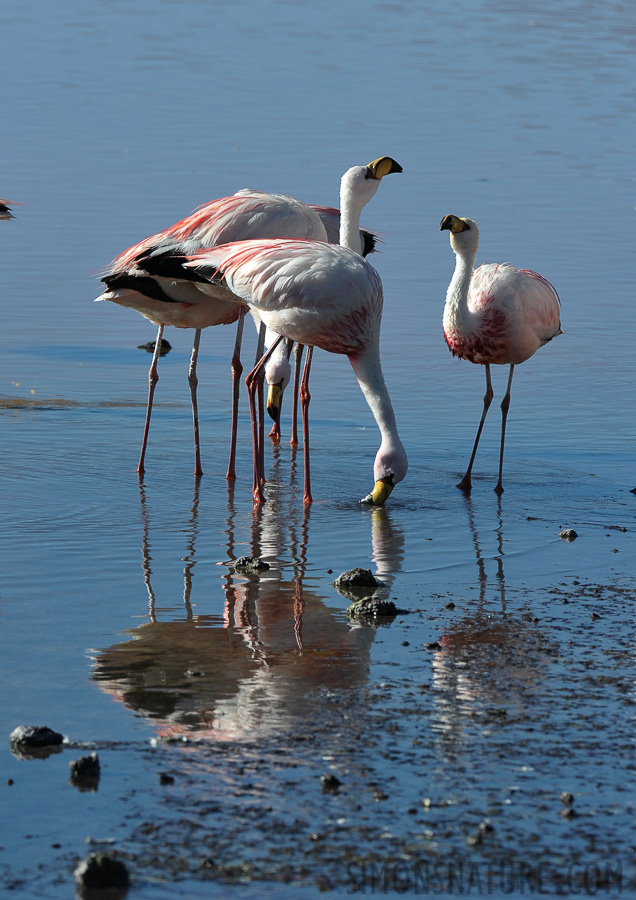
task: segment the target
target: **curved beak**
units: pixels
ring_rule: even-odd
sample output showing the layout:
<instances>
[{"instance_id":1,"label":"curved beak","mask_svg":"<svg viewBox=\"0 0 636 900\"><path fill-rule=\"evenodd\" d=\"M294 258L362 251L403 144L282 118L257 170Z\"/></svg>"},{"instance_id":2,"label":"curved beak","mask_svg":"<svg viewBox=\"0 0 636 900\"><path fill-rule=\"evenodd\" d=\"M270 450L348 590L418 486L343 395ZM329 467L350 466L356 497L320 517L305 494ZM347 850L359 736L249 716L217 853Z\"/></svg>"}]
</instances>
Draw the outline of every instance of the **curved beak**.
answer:
<instances>
[{"instance_id":1,"label":"curved beak","mask_svg":"<svg viewBox=\"0 0 636 900\"><path fill-rule=\"evenodd\" d=\"M272 420L277 421L280 413L280 409L282 400L283 390L280 384L270 384L268 387L266 407L269 415Z\"/></svg>"},{"instance_id":2,"label":"curved beak","mask_svg":"<svg viewBox=\"0 0 636 900\"><path fill-rule=\"evenodd\" d=\"M375 506L383 506L390 495L394 486L389 480L376 480L373 491L360 501L362 503Z\"/></svg>"},{"instance_id":3,"label":"curved beak","mask_svg":"<svg viewBox=\"0 0 636 900\"><path fill-rule=\"evenodd\" d=\"M381 180L385 175L393 173L402 173L403 169L402 166L390 157L385 156L377 159L372 162L367 166L368 172L368 176L377 180Z\"/></svg>"}]
</instances>

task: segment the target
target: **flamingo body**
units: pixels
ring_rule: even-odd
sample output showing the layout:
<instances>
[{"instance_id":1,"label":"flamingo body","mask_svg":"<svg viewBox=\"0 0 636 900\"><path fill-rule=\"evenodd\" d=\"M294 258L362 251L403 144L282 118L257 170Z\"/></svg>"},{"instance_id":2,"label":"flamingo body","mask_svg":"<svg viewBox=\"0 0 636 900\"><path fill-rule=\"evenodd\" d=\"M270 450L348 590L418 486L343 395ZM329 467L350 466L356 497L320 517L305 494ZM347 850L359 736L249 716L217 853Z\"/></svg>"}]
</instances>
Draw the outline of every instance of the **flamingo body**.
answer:
<instances>
[{"instance_id":1,"label":"flamingo body","mask_svg":"<svg viewBox=\"0 0 636 900\"><path fill-rule=\"evenodd\" d=\"M472 467L487 412L493 397L490 369L491 364L510 366L507 390L501 405L502 413L499 477L495 492L503 493L502 474L506 422L510 401L510 389L515 366L531 358L538 349L560 334L560 301L556 290L547 279L533 271L516 268L508 264L484 264L475 270L474 266L479 242L479 233L476 223L471 219L448 215L441 222L440 229L450 231L451 246L456 256L456 267L447 292L443 321L444 338L452 353L460 358L485 366L487 385L482 415L468 468L458 487L470 493Z\"/></svg>"},{"instance_id":2,"label":"flamingo body","mask_svg":"<svg viewBox=\"0 0 636 900\"><path fill-rule=\"evenodd\" d=\"M381 369L379 350L379 340L383 301L381 280L374 268L354 250L324 242L289 240L262 240L237 243L198 252L188 264L212 283L226 287L246 304L256 309L261 320L273 331L291 340L334 353L347 355L381 432L382 441L374 464L375 488L364 501L380 505L384 503L394 486L405 477L408 465L406 455L398 435L392 407Z\"/></svg>"}]
</instances>

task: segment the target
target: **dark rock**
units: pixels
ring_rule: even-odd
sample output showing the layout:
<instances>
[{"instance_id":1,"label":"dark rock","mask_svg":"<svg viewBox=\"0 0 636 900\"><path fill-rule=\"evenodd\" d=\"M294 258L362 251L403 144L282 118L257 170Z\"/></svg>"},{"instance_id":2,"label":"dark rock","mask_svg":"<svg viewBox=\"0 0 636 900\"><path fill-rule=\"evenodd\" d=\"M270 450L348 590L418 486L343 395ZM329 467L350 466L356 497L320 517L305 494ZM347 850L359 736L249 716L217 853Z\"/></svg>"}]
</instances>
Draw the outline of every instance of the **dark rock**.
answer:
<instances>
[{"instance_id":1,"label":"dark rock","mask_svg":"<svg viewBox=\"0 0 636 900\"><path fill-rule=\"evenodd\" d=\"M97 753L94 752L89 755L81 757L69 763L72 777L99 777L100 773L100 763Z\"/></svg>"},{"instance_id":2,"label":"dark rock","mask_svg":"<svg viewBox=\"0 0 636 900\"><path fill-rule=\"evenodd\" d=\"M156 343L156 341L152 341L145 343L147 344L138 345L138 349L142 349L151 354L154 354ZM166 339L162 339L159 354L161 356L166 355L171 349L171 345Z\"/></svg>"},{"instance_id":3,"label":"dark rock","mask_svg":"<svg viewBox=\"0 0 636 900\"><path fill-rule=\"evenodd\" d=\"M578 533L572 529L564 529L560 532L559 537L563 540L570 542L574 541L578 537Z\"/></svg>"},{"instance_id":4,"label":"dark rock","mask_svg":"<svg viewBox=\"0 0 636 900\"><path fill-rule=\"evenodd\" d=\"M321 776L321 783L323 791L327 792L336 793L338 792L341 785L340 781L334 774L329 773Z\"/></svg>"},{"instance_id":5,"label":"dark rock","mask_svg":"<svg viewBox=\"0 0 636 900\"><path fill-rule=\"evenodd\" d=\"M434 642L429 642L425 644L425 649L433 651L441 650L443 649L441 644L437 641L432 641Z\"/></svg>"},{"instance_id":6,"label":"dark rock","mask_svg":"<svg viewBox=\"0 0 636 900\"><path fill-rule=\"evenodd\" d=\"M51 755L62 751L63 736L45 726L19 726L10 734L10 745L11 753L16 757L23 760L36 759L45 759Z\"/></svg>"},{"instance_id":7,"label":"dark rock","mask_svg":"<svg viewBox=\"0 0 636 900\"><path fill-rule=\"evenodd\" d=\"M70 773L70 783L81 792L95 792L98 790L100 773L100 765L97 753L93 752L92 754L81 757L69 763Z\"/></svg>"},{"instance_id":8,"label":"dark rock","mask_svg":"<svg viewBox=\"0 0 636 900\"><path fill-rule=\"evenodd\" d=\"M331 583L338 591L356 589L374 589L384 586L372 573L369 569L364 569L357 567L349 571L342 573Z\"/></svg>"},{"instance_id":9,"label":"dark rock","mask_svg":"<svg viewBox=\"0 0 636 900\"><path fill-rule=\"evenodd\" d=\"M124 863L116 859L110 854L99 852L92 852L83 860L79 863L74 872L74 876L77 888L81 896L89 897L98 895L92 892L110 890L109 897L123 897L130 884L129 874Z\"/></svg>"},{"instance_id":10,"label":"dark rock","mask_svg":"<svg viewBox=\"0 0 636 900\"><path fill-rule=\"evenodd\" d=\"M380 618L389 619L393 619L396 615L408 612L397 607L393 601L374 597L368 597L355 602L347 611L348 615L352 618L359 620L367 619L371 618L376 619Z\"/></svg>"},{"instance_id":11,"label":"dark rock","mask_svg":"<svg viewBox=\"0 0 636 900\"><path fill-rule=\"evenodd\" d=\"M266 563L257 558L247 556L243 556L234 561L234 566L236 570L248 573L254 573L267 570L271 567Z\"/></svg>"},{"instance_id":12,"label":"dark rock","mask_svg":"<svg viewBox=\"0 0 636 900\"><path fill-rule=\"evenodd\" d=\"M160 785L169 785L174 784L175 778L170 774L163 771L160 775Z\"/></svg>"},{"instance_id":13,"label":"dark rock","mask_svg":"<svg viewBox=\"0 0 636 900\"><path fill-rule=\"evenodd\" d=\"M10 744L30 747L38 747L53 746L61 744L63 740L63 735L54 731L46 726L19 726L10 734Z\"/></svg>"}]
</instances>

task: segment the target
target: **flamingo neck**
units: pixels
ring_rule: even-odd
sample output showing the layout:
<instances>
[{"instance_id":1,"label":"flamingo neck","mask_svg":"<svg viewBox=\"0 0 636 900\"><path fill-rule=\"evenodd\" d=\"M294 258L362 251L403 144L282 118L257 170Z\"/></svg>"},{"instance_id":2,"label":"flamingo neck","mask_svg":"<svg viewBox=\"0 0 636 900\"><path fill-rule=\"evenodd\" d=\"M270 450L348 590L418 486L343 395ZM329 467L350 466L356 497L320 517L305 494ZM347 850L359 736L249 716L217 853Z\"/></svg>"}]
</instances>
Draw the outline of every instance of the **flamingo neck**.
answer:
<instances>
[{"instance_id":1,"label":"flamingo neck","mask_svg":"<svg viewBox=\"0 0 636 900\"><path fill-rule=\"evenodd\" d=\"M407 464L406 453L398 434L394 412L381 367L379 348L376 344L350 360L359 384L380 431L381 437L381 444L375 460L374 473L377 480L392 474L396 483L402 480L406 474Z\"/></svg>"},{"instance_id":2,"label":"flamingo neck","mask_svg":"<svg viewBox=\"0 0 636 900\"><path fill-rule=\"evenodd\" d=\"M339 244L361 255L360 225L361 213L366 201L359 198L343 180L340 192L340 223Z\"/></svg>"},{"instance_id":3,"label":"flamingo neck","mask_svg":"<svg viewBox=\"0 0 636 900\"><path fill-rule=\"evenodd\" d=\"M462 325L466 325L469 313L468 304L468 298L471 280L474 270L476 251L464 254L456 253L456 263L455 270L447 291L443 322L445 332L460 330Z\"/></svg>"}]
</instances>

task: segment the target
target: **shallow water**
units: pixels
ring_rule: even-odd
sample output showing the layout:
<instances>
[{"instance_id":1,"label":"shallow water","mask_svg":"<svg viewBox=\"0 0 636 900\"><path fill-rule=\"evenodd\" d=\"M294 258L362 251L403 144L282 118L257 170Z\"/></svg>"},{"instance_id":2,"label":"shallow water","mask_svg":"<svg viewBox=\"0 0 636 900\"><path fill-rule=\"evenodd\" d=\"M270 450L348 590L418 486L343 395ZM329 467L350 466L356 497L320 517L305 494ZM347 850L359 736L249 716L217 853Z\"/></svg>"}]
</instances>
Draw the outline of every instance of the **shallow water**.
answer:
<instances>
[{"instance_id":1,"label":"shallow water","mask_svg":"<svg viewBox=\"0 0 636 900\"><path fill-rule=\"evenodd\" d=\"M523 866L551 892L613 893L633 896L633 733L636 443L633 278L635 13L629 5L537 2L529 10L505 2L290 4L65 3L30 3L2 14L6 78L0 80L4 133L0 195L17 199L14 221L0 223L0 276L5 311L0 342L2 628L3 824L0 828L0 877L14 897L69 897L74 862L88 852L86 837L112 840L134 875L133 897L314 896L319 890L423 894L423 865L447 867L426 889L451 896L467 891L447 868L481 874L481 893L511 894L499 875L486 891L486 867L508 865L518 894ZM162 358L144 484L136 476L150 357L136 346L154 338L154 327L131 311L91 302L99 292L96 273L128 245L176 221L202 202L249 185L336 206L341 172L386 153L400 161L405 174L385 180L362 220L385 241L373 261L384 282L383 363L411 468L384 510L367 510L356 501L370 489L378 434L347 361L316 352L312 376L312 508L302 508L302 455L289 448L289 398L284 402L282 443L267 448L268 503L258 512L251 506L251 458L244 398L236 486L227 487L230 327L204 332L199 365L204 478L194 485L187 369L192 333L170 330L171 353ZM474 437L484 389L483 371L450 358L441 334L442 306L454 259L438 221L448 212L471 216L481 225L480 257L538 270L555 284L563 302L563 334L516 371L506 445L505 494L495 497L499 412L493 403L477 459L471 500L456 489ZM353 565L373 569L404 614L378 628L353 622L331 581ZM47 723L73 743L47 760L21 760L10 753L8 735L18 723ZM80 792L68 785L68 763L85 745L98 748L103 770L98 792ZM231 562L244 555L260 556L271 568L258 577L238 573ZM319 777L331 770L343 781L339 794L321 792ZM562 791L573 793L576 817L562 817ZM494 372L496 399L505 389L505 371ZM565 527L580 535L571 544L558 537ZM244 359L255 353L250 333Z\"/></svg>"}]
</instances>

